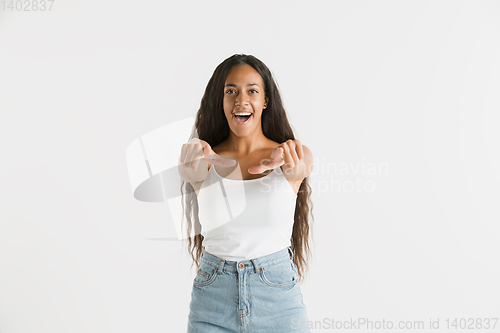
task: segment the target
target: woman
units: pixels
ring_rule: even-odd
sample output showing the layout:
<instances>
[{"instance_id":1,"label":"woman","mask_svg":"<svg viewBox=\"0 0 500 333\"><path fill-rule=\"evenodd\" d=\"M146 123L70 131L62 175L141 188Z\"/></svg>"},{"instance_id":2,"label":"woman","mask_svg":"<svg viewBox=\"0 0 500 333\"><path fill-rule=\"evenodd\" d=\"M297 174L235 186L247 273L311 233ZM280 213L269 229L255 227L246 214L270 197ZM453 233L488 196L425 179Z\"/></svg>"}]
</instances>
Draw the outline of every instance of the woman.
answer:
<instances>
[{"instance_id":1,"label":"woman","mask_svg":"<svg viewBox=\"0 0 500 333\"><path fill-rule=\"evenodd\" d=\"M189 254L197 265L197 274L193 282L187 332L307 332L308 317L298 282L302 280L309 256L309 225L308 221L310 189L308 177L312 170L313 158L311 151L295 138L284 109L277 86L268 67L252 55L236 54L223 61L215 70L206 88L196 119L194 131L189 142L183 145L178 168L187 194L185 197Z\"/></svg>"}]
</instances>

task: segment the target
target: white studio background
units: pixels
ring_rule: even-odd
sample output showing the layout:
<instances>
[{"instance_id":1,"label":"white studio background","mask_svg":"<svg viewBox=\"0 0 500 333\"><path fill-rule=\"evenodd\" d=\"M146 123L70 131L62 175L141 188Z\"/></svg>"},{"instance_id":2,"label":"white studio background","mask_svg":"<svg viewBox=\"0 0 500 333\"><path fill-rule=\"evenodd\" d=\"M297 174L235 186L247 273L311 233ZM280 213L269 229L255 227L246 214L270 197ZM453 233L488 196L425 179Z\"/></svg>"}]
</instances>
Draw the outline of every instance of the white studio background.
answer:
<instances>
[{"instance_id":1,"label":"white studio background","mask_svg":"<svg viewBox=\"0 0 500 333\"><path fill-rule=\"evenodd\" d=\"M167 240L176 236L166 205L135 200L129 183L125 152L131 142L154 129L195 115L208 80L219 63L235 53L251 54L262 60L275 75L295 134L315 155L315 168L311 177L314 223L312 247L314 257L308 278L301 287L310 320L316 322L316 331L328 331L328 320L411 321L422 321L428 330L430 320L440 319L439 331L446 331L446 318L500 318L500 238L499 189L500 181L500 99L500 3L496 1L176 1L54 1L50 11L17 11L7 6L0 11L0 333L51 332L185 332L194 270L182 242Z\"/></svg>"}]
</instances>

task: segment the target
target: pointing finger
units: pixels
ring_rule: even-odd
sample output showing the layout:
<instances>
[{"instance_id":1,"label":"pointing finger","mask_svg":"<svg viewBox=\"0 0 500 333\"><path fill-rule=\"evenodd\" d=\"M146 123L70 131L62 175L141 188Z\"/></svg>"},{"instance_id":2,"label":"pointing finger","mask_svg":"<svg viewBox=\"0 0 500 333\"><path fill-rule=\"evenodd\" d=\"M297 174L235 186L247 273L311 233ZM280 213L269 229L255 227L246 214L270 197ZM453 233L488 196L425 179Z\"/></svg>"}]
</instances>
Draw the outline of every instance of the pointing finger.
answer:
<instances>
[{"instance_id":1,"label":"pointing finger","mask_svg":"<svg viewBox=\"0 0 500 333\"><path fill-rule=\"evenodd\" d=\"M229 167L233 166L237 164L237 161L233 158L231 157L225 158L220 155L216 154L211 148L209 144L208 144L204 147L203 152L208 163L218 165L225 167Z\"/></svg>"}]
</instances>

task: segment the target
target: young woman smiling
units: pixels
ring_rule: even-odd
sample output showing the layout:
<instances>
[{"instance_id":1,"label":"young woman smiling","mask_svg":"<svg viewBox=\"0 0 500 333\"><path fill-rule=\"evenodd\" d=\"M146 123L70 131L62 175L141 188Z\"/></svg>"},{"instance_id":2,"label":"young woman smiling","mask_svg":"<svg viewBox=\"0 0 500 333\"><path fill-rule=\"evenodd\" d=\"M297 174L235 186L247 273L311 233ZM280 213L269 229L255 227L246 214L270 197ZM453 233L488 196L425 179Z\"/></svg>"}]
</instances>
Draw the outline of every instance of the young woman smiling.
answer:
<instances>
[{"instance_id":1,"label":"young woman smiling","mask_svg":"<svg viewBox=\"0 0 500 333\"><path fill-rule=\"evenodd\" d=\"M309 256L309 221L311 189L307 181L313 166L312 152L295 137L287 118L277 86L268 67L253 55L236 54L223 61L215 70L207 85L190 139L182 148L179 160L179 170L187 195L183 196L187 226L189 253L197 267L197 274L193 282L187 332L310 332L301 326L309 320L298 281L302 281Z\"/></svg>"}]
</instances>

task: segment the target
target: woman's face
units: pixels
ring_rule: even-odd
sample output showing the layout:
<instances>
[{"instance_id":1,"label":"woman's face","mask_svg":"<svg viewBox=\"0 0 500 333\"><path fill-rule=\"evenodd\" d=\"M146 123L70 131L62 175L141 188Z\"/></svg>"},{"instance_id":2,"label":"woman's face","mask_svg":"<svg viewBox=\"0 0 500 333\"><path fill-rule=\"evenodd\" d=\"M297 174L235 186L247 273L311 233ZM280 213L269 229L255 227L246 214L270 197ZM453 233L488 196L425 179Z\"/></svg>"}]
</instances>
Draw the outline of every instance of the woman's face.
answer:
<instances>
[{"instance_id":1,"label":"woman's face","mask_svg":"<svg viewBox=\"0 0 500 333\"><path fill-rule=\"evenodd\" d=\"M252 132L257 128L261 126L261 116L264 105L268 100L265 96L263 80L259 73L252 67L246 64L231 68L226 77L224 85L224 97L223 102L224 112L231 130L238 136L243 136ZM246 117L237 117L238 112L251 113Z\"/></svg>"}]
</instances>

